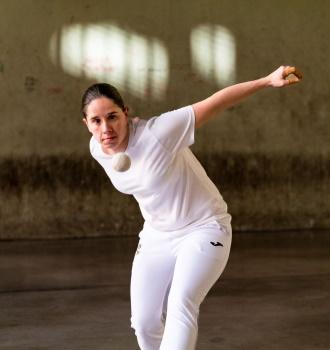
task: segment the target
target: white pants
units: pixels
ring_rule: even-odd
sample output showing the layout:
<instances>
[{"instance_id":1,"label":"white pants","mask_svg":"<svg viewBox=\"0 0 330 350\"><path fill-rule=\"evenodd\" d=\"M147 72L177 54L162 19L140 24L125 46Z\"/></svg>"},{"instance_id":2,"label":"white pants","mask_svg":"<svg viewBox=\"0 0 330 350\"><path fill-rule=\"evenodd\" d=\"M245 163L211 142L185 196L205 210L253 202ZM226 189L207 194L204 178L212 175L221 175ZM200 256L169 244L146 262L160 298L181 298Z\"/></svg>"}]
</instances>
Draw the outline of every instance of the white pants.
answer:
<instances>
[{"instance_id":1,"label":"white pants","mask_svg":"<svg viewBox=\"0 0 330 350\"><path fill-rule=\"evenodd\" d=\"M229 256L231 241L231 232L221 227L217 222L194 228L189 231L173 232L159 232L145 227L140 234L140 242L133 263L131 281L131 323L136 335L141 350L194 350L197 338L199 306L212 286L223 272Z\"/></svg>"}]
</instances>

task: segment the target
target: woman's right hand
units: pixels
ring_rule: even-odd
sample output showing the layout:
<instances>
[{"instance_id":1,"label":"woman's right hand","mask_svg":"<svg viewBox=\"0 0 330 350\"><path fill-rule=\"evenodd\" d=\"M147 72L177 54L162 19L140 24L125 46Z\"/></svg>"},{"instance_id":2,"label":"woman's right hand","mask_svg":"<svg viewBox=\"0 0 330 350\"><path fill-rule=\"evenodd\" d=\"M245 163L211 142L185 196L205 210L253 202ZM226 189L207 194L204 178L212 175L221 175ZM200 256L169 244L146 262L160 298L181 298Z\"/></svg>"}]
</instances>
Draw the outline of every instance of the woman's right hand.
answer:
<instances>
[{"instance_id":1,"label":"woman's right hand","mask_svg":"<svg viewBox=\"0 0 330 350\"><path fill-rule=\"evenodd\" d=\"M292 84L300 82L302 78L302 74L295 68L297 67L287 66L281 66L265 78L268 80L268 85L272 87L283 87Z\"/></svg>"}]
</instances>

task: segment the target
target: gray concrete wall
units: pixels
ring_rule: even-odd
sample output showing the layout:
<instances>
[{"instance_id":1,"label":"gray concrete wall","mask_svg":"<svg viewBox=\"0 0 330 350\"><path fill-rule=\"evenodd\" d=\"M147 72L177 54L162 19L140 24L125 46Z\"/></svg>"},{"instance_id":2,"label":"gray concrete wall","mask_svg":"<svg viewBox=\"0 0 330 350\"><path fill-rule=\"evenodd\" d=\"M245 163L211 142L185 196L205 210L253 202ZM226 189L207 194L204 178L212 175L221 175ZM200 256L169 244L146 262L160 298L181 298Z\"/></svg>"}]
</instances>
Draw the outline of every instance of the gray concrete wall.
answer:
<instances>
[{"instance_id":1,"label":"gray concrete wall","mask_svg":"<svg viewBox=\"0 0 330 350\"><path fill-rule=\"evenodd\" d=\"M126 75L119 79L119 87L134 115L147 117L197 101L230 83L254 79L266 74L281 64L295 64L302 70L305 78L302 84L281 90L269 89L261 92L247 101L225 112L208 125L198 131L194 150L221 191L233 216L233 227L237 230L271 230L297 228L330 228L329 180L330 158L329 79L330 67L327 59L330 55L329 34L330 7L327 1L285 0L272 1L268 0L140 1L83 1L1 0L0 5L0 141L0 238L27 238L88 236L137 233L142 223L136 203L115 191L101 169L90 157L88 151L89 135L81 123L79 109L81 93L101 75L113 83L111 77L116 74L116 66L111 66L111 56L98 57L92 61L93 53L82 53L81 71L70 68L65 58L66 51L73 52L72 47L67 47L66 34L76 27L86 34L86 28L107 28L106 34L115 28L124 41ZM137 59L131 52L134 42L140 42L141 56L147 54L147 62L139 68L143 79L135 86L134 74L127 74ZM208 63L208 76L200 72L191 50L199 40L201 45L208 43L210 51L202 52ZM220 55L230 48L233 73L226 80L216 74L226 57ZM153 50L160 45L167 56L167 70L161 66ZM152 80L160 76L168 77L162 89L155 89ZM209 62L209 55L220 47L219 61ZM229 34L230 41L222 39L220 31Z\"/></svg>"}]
</instances>

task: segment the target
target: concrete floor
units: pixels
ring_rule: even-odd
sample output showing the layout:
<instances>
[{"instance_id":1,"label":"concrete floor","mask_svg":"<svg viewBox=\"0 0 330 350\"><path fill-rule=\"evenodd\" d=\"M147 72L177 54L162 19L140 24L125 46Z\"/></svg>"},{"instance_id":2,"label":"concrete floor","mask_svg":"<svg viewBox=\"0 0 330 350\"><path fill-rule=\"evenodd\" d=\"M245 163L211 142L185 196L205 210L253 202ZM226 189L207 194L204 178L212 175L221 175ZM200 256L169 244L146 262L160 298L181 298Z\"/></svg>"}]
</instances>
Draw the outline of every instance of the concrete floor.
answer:
<instances>
[{"instance_id":1,"label":"concrete floor","mask_svg":"<svg viewBox=\"0 0 330 350\"><path fill-rule=\"evenodd\" d=\"M130 315L129 292L130 267L137 241L132 238L87 239L83 240L0 242L0 350L50 349L137 350L134 333L130 328L129 319ZM256 350L260 349L321 350L330 350L330 232L284 232L280 233L256 233L234 234L231 257L222 278L218 281L201 307L199 340L197 349Z\"/></svg>"}]
</instances>

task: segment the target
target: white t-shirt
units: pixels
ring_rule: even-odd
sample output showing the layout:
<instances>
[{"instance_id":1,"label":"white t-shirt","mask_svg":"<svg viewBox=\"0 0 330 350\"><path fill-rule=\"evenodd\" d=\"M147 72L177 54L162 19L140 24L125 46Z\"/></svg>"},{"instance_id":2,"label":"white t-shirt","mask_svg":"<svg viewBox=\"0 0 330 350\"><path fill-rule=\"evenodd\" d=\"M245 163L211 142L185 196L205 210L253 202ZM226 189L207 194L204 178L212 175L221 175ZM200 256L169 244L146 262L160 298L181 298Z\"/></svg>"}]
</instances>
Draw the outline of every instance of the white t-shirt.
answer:
<instances>
[{"instance_id":1,"label":"white t-shirt","mask_svg":"<svg viewBox=\"0 0 330 350\"><path fill-rule=\"evenodd\" d=\"M93 157L99 162L106 172L115 188L124 193L133 195L138 203L146 224L155 230L166 231L176 231L209 223L215 220L230 230L231 217L227 212L227 206L215 185L209 178L201 165L188 147L194 143L195 117L192 106L187 106L147 120L140 119L137 123L131 122L129 140L126 152L131 159L131 168L125 172L118 172L112 169L111 162L112 156L104 153L99 142L93 136L90 141L90 150Z\"/></svg>"}]
</instances>

